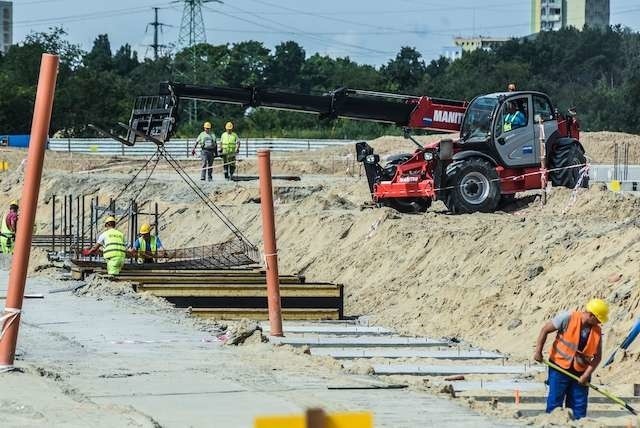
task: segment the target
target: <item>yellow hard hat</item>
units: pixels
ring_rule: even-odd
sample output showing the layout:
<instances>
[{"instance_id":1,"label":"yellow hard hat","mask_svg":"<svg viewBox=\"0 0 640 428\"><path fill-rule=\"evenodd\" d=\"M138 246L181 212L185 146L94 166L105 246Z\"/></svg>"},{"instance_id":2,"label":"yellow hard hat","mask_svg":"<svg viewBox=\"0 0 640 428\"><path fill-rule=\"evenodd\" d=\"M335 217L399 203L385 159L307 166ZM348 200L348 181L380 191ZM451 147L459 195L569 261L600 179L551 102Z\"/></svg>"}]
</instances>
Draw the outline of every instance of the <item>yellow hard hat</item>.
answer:
<instances>
[{"instance_id":1,"label":"yellow hard hat","mask_svg":"<svg viewBox=\"0 0 640 428\"><path fill-rule=\"evenodd\" d=\"M609 311L609 307L608 303L601 299L595 298L589 301L586 306L586 310L591 313L602 323L606 323L608 319Z\"/></svg>"},{"instance_id":2,"label":"yellow hard hat","mask_svg":"<svg viewBox=\"0 0 640 428\"><path fill-rule=\"evenodd\" d=\"M151 229L151 227L149 224L145 223L141 225L139 233L142 234L146 234L150 233Z\"/></svg>"},{"instance_id":3,"label":"yellow hard hat","mask_svg":"<svg viewBox=\"0 0 640 428\"><path fill-rule=\"evenodd\" d=\"M9 206L14 206L18 207L19 205L19 204L18 200L12 200L9 204Z\"/></svg>"},{"instance_id":4,"label":"yellow hard hat","mask_svg":"<svg viewBox=\"0 0 640 428\"><path fill-rule=\"evenodd\" d=\"M227 122L225 125L225 129L228 130L232 130L233 128L234 127L232 122Z\"/></svg>"},{"instance_id":5,"label":"yellow hard hat","mask_svg":"<svg viewBox=\"0 0 640 428\"><path fill-rule=\"evenodd\" d=\"M105 225L112 222L115 223L116 223L116 218L112 216L108 216L105 220Z\"/></svg>"},{"instance_id":6,"label":"yellow hard hat","mask_svg":"<svg viewBox=\"0 0 640 428\"><path fill-rule=\"evenodd\" d=\"M212 124L211 123L207 121L206 123L205 121L203 125L204 129L210 129L212 128Z\"/></svg>"}]
</instances>

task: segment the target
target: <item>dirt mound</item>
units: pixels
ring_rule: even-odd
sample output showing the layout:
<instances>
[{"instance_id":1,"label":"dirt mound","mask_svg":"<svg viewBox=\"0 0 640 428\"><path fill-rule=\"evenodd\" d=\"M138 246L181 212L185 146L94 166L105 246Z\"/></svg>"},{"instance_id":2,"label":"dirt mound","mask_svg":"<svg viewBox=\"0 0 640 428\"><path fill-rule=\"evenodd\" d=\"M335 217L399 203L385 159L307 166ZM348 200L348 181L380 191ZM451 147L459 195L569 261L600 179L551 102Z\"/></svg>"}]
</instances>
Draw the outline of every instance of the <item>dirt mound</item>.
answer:
<instances>
[{"instance_id":1,"label":"dirt mound","mask_svg":"<svg viewBox=\"0 0 640 428\"><path fill-rule=\"evenodd\" d=\"M349 177L306 175L300 183L274 182L280 270L284 273L304 272L310 279L344 283L347 315L370 314L373 321L409 334L460 337L481 347L509 352L517 359L529 359L540 325L560 310L580 308L590 297L602 297L612 302L611 321L605 327L605 355L615 346L628 331L640 305L637 269L640 251L640 224L636 221L640 200L633 196L602 191L596 186L578 193L574 202L571 191L554 187L544 207L532 197L520 199L515 208L492 214L448 215L437 202L423 215L403 215L391 209L359 209L363 202L371 201L365 177ZM139 203L159 201L163 212L161 236L167 249L225 241L232 234L174 174L160 170L140 193ZM226 215L257 245L261 243L260 209L256 182L202 184L204 191L217 202ZM54 192L100 194L102 198L117 195L132 176L123 172L78 177L63 171L47 170L41 193L43 202ZM626 360L595 373L603 379L618 379L623 385L638 374L636 348L632 347ZM387 137L371 142L383 155L414 150L412 143L399 137ZM326 153L348 156L351 146L292 155L288 168L297 169L295 162L317 161ZM50 209L43 203L38 213L37 227L48 230ZM585 132L585 144L611 144L605 132L590 142ZM7 185L4 201L19 193L19 185ZM108 292L134 293L106 285ZM125 198L137 195L135 185L125 193ZM106 292L98 286L88 288L86 292ZM423 140L438 140L438 135ZM323 168L331 161L324 158ZM611 134L623 139L632 137Z\"/></svg>"}]
</instances>

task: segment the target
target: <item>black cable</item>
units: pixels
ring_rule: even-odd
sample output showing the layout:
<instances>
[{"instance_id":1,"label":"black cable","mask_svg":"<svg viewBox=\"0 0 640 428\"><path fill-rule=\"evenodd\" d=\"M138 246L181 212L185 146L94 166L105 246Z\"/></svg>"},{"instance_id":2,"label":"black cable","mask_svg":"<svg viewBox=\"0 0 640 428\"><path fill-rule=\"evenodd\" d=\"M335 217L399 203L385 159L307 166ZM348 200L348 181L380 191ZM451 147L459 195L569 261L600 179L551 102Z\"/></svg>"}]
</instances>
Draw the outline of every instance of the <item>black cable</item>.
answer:
<instances>
[{"instance_id":1,"label":"black cable","mask_svg":"<svg viewBox=\"0 0 640 428\"><path fill-rule=\"evenodd\" d=\"M189 174L184 169L176 159L163 147L159 145L158 149L165 159L185 182L208 207L239 240L252 247L256 247L232 222L197 184Z\"/></svg>"},{"instance_id":2,"label":"black cable","mask_svg":"<svg viewBox=\"0 0 640 428\"><path fill-rule=\"evenodd\" d=\"M123 188L120 192L113 200L117 200L126 192L128 188L147 167L152 160L158 155L156 166L159 159L159 147L156 151L134 175L131 179ZM82 236L85 236L87 230L95 224L96 226L98 221L110 208L109 206L101 211L103 212L97 212L98 208L96 206L96 212L95 223L93 218L89 220L88 228L85 228L82 233ZM147 177L147 183L149 178L151 176Z\"/></svg>"}]
</instances>

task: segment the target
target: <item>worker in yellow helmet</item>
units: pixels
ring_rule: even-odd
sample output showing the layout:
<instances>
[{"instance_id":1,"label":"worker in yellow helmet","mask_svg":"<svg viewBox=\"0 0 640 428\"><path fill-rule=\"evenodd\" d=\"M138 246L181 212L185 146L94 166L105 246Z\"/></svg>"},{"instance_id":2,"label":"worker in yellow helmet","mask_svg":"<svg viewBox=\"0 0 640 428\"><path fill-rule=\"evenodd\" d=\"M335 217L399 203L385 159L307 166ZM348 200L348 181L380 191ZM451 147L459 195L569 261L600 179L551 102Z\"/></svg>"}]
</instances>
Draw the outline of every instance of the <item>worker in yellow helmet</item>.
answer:
<instances>
[{"instance_id":1,"label":"worker in yellow helmet","mask_svg":"<svg viewBox=\"0 0 640 428\"><path fill-rule=\"evenodd\" d=\"M164 249L159 237L151 234L151 226L145 222L140 228L139 232L140 234L134 243L133 247L128 250L137 260L138 264L149 263L154 263L158 256L164 256Z\"/></svg>"},{"instance_id":2,"label":"worker in yellow helmet","mask_svg":"<svg viewBox=\"0 0 640 428\"><path fill-rule=\"evenodd\" d=\"M201 149L201 180L204 181L208 176L208 181L212 181L213 165L214 160L218 155L216 137L212 130L212 126L209 121L203 123L203 131L198 136L194 147L190 153L194 156L199 145Z\"/></svg>"},{"instance_id":3,"label":"worker in yellow helmet","mask_svg":"<svg viewBox=\"0 0 640 428\"><path fill-rule=\"evenodd\" d=\"M544 325L539 333L533 359L539 362L543 361L542 351L548 334L557 332L556 337L551 347L549 361L579 378L577 381L555 369L549 367L548 378L549 390L546 409L547 413L552 412L555 408L560 407L566 402L566 406L572 409L574 418L579 419L586 416L588 400L588 384L592 375L602 358L602 334L600 324L607 322L609 314L609 305L603 300L595 298L590 300L582 311L562 312Z\"/></svg>"},{"instance_id":4,"label":"worker in yellow helmet","mask_svg":"<svg viewBox=\"0 0 640 428\"><path fill-rule=\"evenodd\" d=\"M105 220L105 231L99 235L95 245L89 249L84 249L81 253L85 256L95 253L102 248L102 253L107 265L107 273L110 275L118 275L124 265L126 254L126 248L125 239L123 233L116 229L116 219L112 216L108 216Z\"/></svg>"},{"instance_id":5,"label":"worker in yellow helmet","mask_svg":"<svg viewBox=\"0 0 640 428\"><path fill-rule=\"evenodd\" d=\"M236 156L240 149L240 141L238 135L233 131L234 127L232 122L227 122L225 126L225 131L221 136L222 160L223 158L224 171L225 179L232 180L236 167Z\"/></svg>"},{"instance_id":6,"label":"worker in yellow helmet","mask_svg":"<svg viewBox=\"0 0 640 428\"><path fill-rule=\"evenodd\" d=\"M0 248L3 254L13 254L17 227L18 215L18 210L19 208L17 200L14 200L9 203L9 210L3 218L0 227Z\"/></svg>"}]
</instances>

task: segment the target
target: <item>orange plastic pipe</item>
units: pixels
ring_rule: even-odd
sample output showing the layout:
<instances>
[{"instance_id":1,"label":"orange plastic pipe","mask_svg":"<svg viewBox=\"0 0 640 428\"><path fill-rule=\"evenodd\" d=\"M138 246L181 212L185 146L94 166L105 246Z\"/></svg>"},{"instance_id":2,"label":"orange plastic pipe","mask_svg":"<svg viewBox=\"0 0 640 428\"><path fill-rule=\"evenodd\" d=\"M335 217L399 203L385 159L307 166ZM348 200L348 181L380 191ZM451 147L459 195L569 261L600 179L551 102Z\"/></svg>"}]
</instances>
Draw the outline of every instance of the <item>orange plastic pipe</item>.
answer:
<instances>
[{"instance_id":1,"label":"orange plastic pipe","mask_svg":"<svg viewBox=\"0 0 640 428\"><path fill-rule=\"evenodd\" d=\"M260 193L263 233L264 251L267 285L268 307L271 336L283 336L282 325L281 305L276 240L272 185L272 180L270 160L270 152L267 150L261 150L257 152L258 160Z\"/></svg>"},{"instance_id":2,"label":"orange plastic pipe","mask_svg":"<svg viewBox=\"0 0 640 428\"><path fill-rule=\"evenodd\" d=\"M40 186L45 152L52 110L59 60L58 56L43 53L36 96L22 195L20 202L20 213L18 222L16 239L9 278L6 302L6 309L18 310L22 309L26 278ZM0 367L9 368L13 366L19 328L20 316L19 311L15 317L5 320L2 327L5 333L0 343Z\"/></svg>"}]
</instances>

